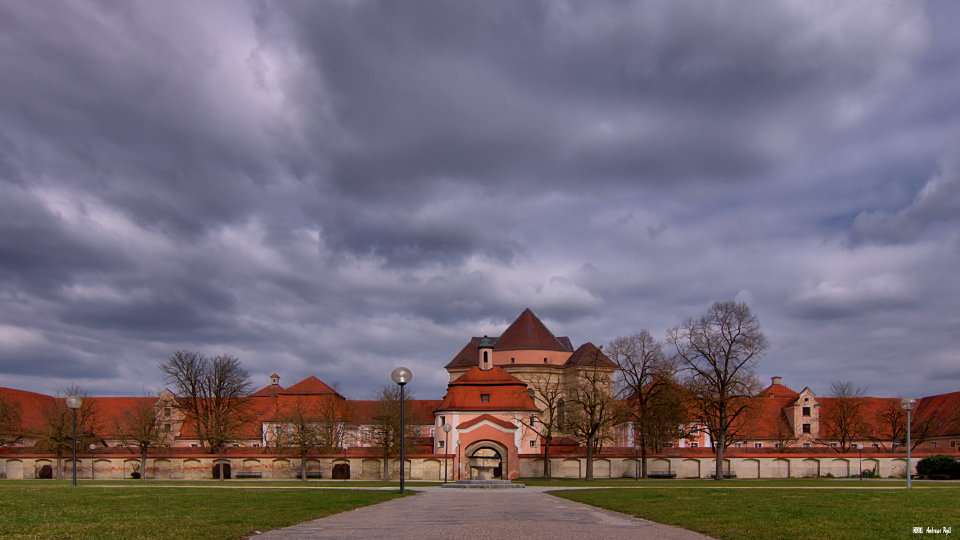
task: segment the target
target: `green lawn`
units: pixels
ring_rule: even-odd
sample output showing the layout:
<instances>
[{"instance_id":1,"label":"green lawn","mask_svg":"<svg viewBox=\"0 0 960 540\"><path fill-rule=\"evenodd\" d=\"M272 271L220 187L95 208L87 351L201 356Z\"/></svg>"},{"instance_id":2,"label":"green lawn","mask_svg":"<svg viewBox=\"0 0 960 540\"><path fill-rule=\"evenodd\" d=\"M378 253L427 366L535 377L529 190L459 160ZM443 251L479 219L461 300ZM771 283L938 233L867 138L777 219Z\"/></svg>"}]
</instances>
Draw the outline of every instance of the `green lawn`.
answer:
<instances>
[{"instance_id":1,"label":"green lawn","mask_svg":"<svg viewBox=\"0 0 960 540\"><path fill-rule=\"evenodd\" d=\"M952 534L960 534L960 483L922 484L935 486L911 489L826 489L830 487L858 488L857 483L821 480L797 481L795 490L780 484L796 482L790 479L765 483L743 481L706 485L699 481L674 483L672 488L652 486L648 489L616 489L553 491L552 495L666 524L674 525L718 538L758 540L813 540L892 539L926 537L914 534L913 527L950 528ZM863 482L867 488L891 487L887 482ZM819 489L809 483L819 483Z\"/></svg>"},{"instance_id":2,"label":"green lawn","mask_svg":"<svg viewBox=\"0 0 960 540\"><path fill-rule=\"evenodd\" d=\"M397 490L365 491L317 489L280 489L257 484L261 489L245 489L244 484L227 482L223 484L239 489L208 489L217 486L217 482L205 482L203 487L176 487L171 483L142 485L128 481L121 487L70 486L68 482L0 481L0 538L12 540L31 539L84 540L140 539L161 540L224 540L241 538L255 533L303 522L359 507L386 501L400 496ZM289 487L298 487L299 483L285 483ZM307 482L313 488L317 483Z\"/></svg>"}]
</instances>

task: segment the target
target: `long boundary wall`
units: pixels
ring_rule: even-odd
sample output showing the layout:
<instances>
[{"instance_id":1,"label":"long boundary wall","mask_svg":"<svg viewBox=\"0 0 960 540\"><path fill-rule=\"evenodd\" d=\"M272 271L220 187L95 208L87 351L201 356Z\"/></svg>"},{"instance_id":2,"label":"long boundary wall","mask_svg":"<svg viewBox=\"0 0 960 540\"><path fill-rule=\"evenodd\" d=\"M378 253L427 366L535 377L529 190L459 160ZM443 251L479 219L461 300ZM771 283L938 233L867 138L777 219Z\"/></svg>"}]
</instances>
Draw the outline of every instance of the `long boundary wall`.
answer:
<instances>
[{"instance_id":1,"label":"long boundary wall","mask_svg":"<svg viewBox=\"0 0 960 540\"><path fill-rule=\"evenodd\" d=\"M871 454L860 458L855 454L813 455L765 454L754 456L738 456L725 459L724 471L738 478L785 478L856 475L861 471L871 471L881 477L906 477L906 454ZM160 480L200 480L213 478L214 466L221 461L214 455L190 456L166 456L148 457L145 478ZM226 457L222 462L229 465L231 478L294 479L300 472L300 458L295 456L247 455ZM351 479L380 480L384 469L382 459L374 457L325 457L307 457L308 478L331 479L336 465L348 465ZM652 456L647 459L648 475L656 477L685 478L709 478L715 471L715 458L699 456ZM140 460L135 456L78 457L78 479L125 479L140 471ZM47 456L1 456L0 461L0 476L11 479L38 479L44 467L49 467L56 478L56 458ZM445 472L444 455L412 457L406 460L405 474L409 480L443 481ZM635 478L638 470L638 459L600 456L594 460L594 478ZM586 467L585 457L560 457L550 458L552 477L557 478L584 478ZM520 477L543 477L543 457L520 456ZM452 481L456 475L457 460L450 456L446 461L446 473ZM72 461L67 457L61 461L62 478L72 478ZM399 478L399 460L391 459L391 479ZM914 471L919 457L914 457L912 464Z\"/></svg>"}]
</instances>

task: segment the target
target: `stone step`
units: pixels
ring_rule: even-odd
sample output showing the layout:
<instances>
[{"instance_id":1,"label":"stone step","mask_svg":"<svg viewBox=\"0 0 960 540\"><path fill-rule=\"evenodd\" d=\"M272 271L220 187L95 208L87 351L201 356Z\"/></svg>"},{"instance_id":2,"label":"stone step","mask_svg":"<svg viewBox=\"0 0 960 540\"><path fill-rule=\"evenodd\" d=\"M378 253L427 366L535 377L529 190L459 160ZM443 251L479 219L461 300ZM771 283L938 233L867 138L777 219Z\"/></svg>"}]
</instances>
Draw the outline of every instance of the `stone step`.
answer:
<instances>
[{"instance_id":1,"label":"stone step","mask_svg":"<svg viewBox=\"0 0 960 540\"><path fill-rule=\"evenodd\" d=\"M526 486L522 484L514 484L508 480L459 480L452 483L443 484L442 487L447 488L476 489L498 489L525 488Z\"/></svg>"}]
</instances>

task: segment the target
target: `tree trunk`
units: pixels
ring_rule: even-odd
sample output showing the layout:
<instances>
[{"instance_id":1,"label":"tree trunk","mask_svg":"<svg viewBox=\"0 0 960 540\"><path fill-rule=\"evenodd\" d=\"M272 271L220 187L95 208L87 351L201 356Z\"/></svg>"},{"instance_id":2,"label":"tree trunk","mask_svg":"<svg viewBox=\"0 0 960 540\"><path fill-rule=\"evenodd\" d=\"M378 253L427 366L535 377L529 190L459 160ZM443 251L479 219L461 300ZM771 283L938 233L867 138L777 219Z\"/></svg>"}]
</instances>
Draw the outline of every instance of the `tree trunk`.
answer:
<instances>
[{"instance_id":1,"label":"tree trunk","mask_svg":"<svg viewBox=\"0 0 960 540\"><path fill-rule=\"evenodd\" d=\"M307 479L306 462L306 455L302 453L301 458L301 481L306 481Z\"/></svg>"},{"instance_id":2,"label":"tree trunk","mask_svg":"<svg viewBox=\"0 0 960 540\"><path fill-rule=\"evenodd\" d=\"M219 469L219 481L224 481L224 476L223 457L224 453L222 444L218 447L219 455L219 461L218 465Z\"/></svg>"},{"instance_id":3,"label":"tree trunk","mask_svg":"<svg viewBox=\"0 0 960 540\"><path fill-rule=\"evenodd\" d=\"M57 471L56 475L57 480L62 480L62 456L59 452L57 455Z\"/></svg>"},{"instance_id":4,"label":"tree trunk","mask_svg":"<svg viewBox=\"0 0 960 540\"><path fill-rule=\"evenodd\" d=\"M587 454L586 471L585 478L588 482L593 480L593 459L594 437L590 436L587 440Z\"/></svg>"},{"instance_id":5,"label":"tree trunk","mask_svg":"<svg viewBox=\"0 0 960 540\"><path fill-rule=\"evenodd\" d=\"M547 436L546 441L544 448L544 472L543 474L545 478L549 479L551 478L550 455L550 438Z\"/></svg>"},{"instance_id":6,"label":"tree trunk","mask_svg":"<svg viewBox=\"0 0 960 540\"><path fill-rule=\"evenodd\" d=\"M715 479L721 482L724 478L723 472L724 456L724 451L726 444L726 433L723 432L718 435L718 440L715 441L716 455Z\"/></svg>"},{"instance_id":7,"label":"tree trunk","mask_svg":"<svg viewBox=\"0 0 960 540\"><path fill-rule=\"evenodd\" d=\"M647 448L645 438L641 435L640 445L641 455L641 478L645 479L648 477L647 466Z\"/></svg>"},{"instance_id":8,"label":"tree trunk","mask_svg":"<svg viewBox=\"0 0 960 540\"><path fill-rule=\"evenodd\" d=\"M146 468L147 450L148 449L144 448L141 454L141 472L140 479L145 481L146 472Z\"/></svg>"}]
</instances>

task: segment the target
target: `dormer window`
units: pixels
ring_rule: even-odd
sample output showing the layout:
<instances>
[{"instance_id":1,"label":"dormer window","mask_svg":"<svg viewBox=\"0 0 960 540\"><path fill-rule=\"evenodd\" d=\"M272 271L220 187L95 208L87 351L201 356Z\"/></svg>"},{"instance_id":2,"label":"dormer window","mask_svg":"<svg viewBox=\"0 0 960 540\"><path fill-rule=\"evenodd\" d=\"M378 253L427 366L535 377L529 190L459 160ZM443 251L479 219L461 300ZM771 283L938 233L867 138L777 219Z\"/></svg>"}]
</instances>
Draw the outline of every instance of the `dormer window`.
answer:
<instances>
[{"instance_id":1,"label":"dormer window","mask_svg":"<svg viewBox=\"0 0 960 540\"><path fill-rule=\"evenodd\" d=\"M490 395L488 394L481 394L481 401L484 403L488 403L489 401Z\"/></svg>"}]
</instances>

